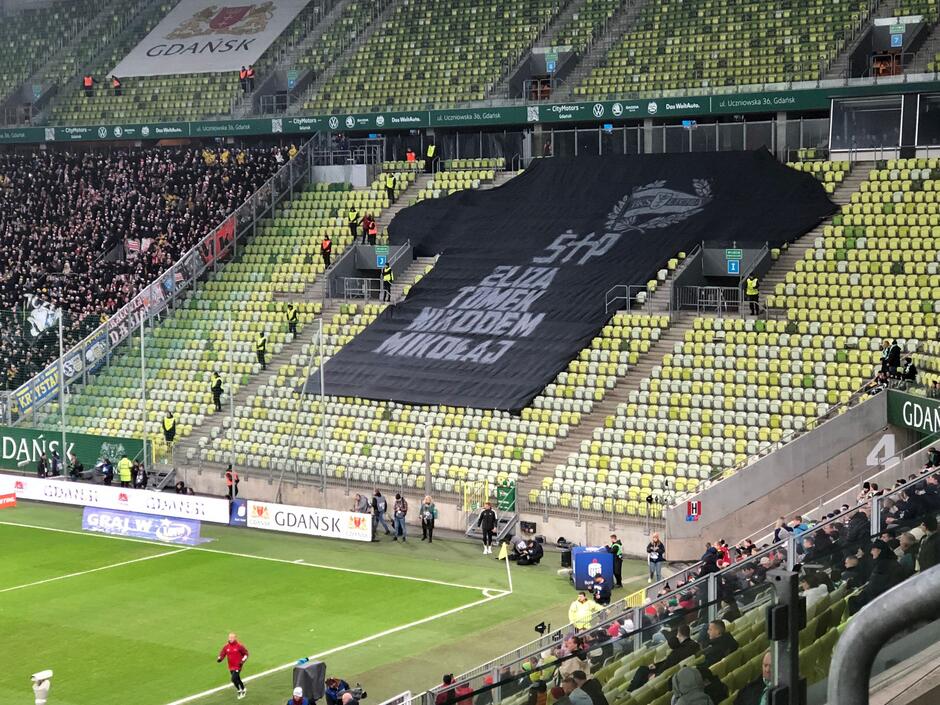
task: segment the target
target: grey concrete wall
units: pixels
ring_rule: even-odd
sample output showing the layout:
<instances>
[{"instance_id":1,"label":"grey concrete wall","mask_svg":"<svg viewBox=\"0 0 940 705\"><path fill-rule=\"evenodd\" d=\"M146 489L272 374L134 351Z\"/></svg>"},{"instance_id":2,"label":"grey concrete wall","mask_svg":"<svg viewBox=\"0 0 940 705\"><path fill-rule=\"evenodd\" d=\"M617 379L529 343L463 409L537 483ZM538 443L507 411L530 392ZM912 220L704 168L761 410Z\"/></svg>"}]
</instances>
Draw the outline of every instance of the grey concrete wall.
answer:
<instances>
[{"instance_id":1,"label":"grey concrete wall","mask_svg":"<svg viewBox=\"0 0 940 705\"><path fill-rule=\"evenodd\" d=\"M356 189L365 189L371 182L368 175L367 165L357 164L350 164L346 165L313 166L313 181L331 183L350 183Z\"/></svg>"},{"instance_id":2,"label":"grey concrete wall","mask_svg":"<svg viewBox=\"0 0 940 705\"><path fill-rule=\"evenodd\" d=\"M670 560L695 560L700 557L704 542L724 538L730 541L752 534L776 518L827 494L843 483L854 482L867 469L866 458L887 427L886 395L878 395L826 423L816 431L804 435L754 463L745 470L711 486L696 496L702 503L701 518L695 522L686 522L686 506L683 502L667 510L666 519Z\"/></svg>"}]
</instances>

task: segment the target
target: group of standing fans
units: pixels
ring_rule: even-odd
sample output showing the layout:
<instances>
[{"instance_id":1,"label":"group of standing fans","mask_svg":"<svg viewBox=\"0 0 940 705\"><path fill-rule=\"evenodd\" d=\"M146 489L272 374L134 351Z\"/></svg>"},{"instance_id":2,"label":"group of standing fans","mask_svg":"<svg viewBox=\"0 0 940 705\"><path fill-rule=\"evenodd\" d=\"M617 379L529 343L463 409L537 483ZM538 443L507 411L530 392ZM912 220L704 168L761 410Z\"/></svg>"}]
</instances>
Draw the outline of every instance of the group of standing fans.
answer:
<instances>
[{"instance_id":1,"label":"group of standing fans","mask_svg":"<svg viewBox=\"0 0 940 705\"><path fill-rule=\"evenodd\" d=\"M56 326L38 331L30 325L28 308L38 301L51 310L65 310L63 323L67 347L87 335L181 257L268 180L288 156L278 147L250 148L158 148L75 153L50 149L27 153L0 153L0 306L6 313L0 334L0 354L6 367L1 385L10 390L35 374L59 354Z\"/></svg>"}]
</instances>

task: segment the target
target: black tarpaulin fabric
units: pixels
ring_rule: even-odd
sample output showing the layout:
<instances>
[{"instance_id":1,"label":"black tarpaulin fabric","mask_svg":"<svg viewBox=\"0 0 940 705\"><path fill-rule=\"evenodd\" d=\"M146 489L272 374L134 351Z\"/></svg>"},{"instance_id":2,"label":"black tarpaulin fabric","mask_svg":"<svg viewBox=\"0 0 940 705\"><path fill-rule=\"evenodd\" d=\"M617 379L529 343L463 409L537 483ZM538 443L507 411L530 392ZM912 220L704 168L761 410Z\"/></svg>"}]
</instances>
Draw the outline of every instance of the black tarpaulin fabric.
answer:
<instances>
[{"instance_id":1,"label":"black tarpaulin fabric","mask_svg":"<svg viewBox=\"0 0 940 705\"><path fill-rule=\"evenodd\" d=\"M783 166L765 151L747 153L684 154L537 160L530 169L496 190L462 192L443 199L422 202L399 213L391 225L391 242L411 241L418 256L442 255L433 270L411 289L406 301L388 309L325 365L325 387L328 394L422 404L436 404L520 411L588 344L609 318L604 306L605 293L617 284L645 284L669 258L707 238L779 245L805 233L836 210L817 180ZM317 391L320 382L313 378L307 389Z\"/></svg>"}]
</instances>

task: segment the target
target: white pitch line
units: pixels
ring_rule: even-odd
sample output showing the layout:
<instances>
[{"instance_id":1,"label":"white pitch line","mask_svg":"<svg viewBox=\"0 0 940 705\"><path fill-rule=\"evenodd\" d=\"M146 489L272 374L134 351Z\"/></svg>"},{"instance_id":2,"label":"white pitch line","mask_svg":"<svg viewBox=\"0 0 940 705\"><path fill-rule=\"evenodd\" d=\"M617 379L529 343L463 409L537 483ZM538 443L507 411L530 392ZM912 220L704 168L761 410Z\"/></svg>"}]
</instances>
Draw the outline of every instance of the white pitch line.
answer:
<instances>
[{"instance_id":1,"label":"white pitch line","mask_svg":"<svg viewBox=\"0 0 940 705\"><path fill-rule=\"evenodd\" d=\"M509 591L503 591L497 594L449 610L380 632L346 644L338 646L308 657L311 660L316 660L353 647L359 646L392 634L418 626L486 603L509 595ZM217 687L167 703L166 705L182 705L225 690L232 688L232 684L228 683ZM244 678L241 680L248 682L285 670L297 664L295 660L290 662Z\"/></svg>"},{"instance_id":2,"label":"white pitch line","mask_svg":"<svg viewBox=\"0 0 940 705\"><path fill-rule=\"evenodd\" d=\"M0 589L0 593L4 593L76 577L137 563L176 554L190 550L188 547L179 549L142 557L86 570L71 573L20 585Z\"/></svg>"},{"instance_id":3,"label":"white pitch line","mask_svg":"<svg viewBox=\"0 0 940 705\"><path fill-rule=\"evenodd\" d=\"M310 567L341 572L369 575L379 577L398 579L480 591L488 590L493 593L500 592L499 588L461 584L427 578L342 567L312 563L306 561L302 559L293 560L207 548L198 546L189 548L189 550L222 555ZM167 545L161 543L139 539L98 533L47 527L21 523L0 521L0 525L4 525L48 531L53 532L109 539L129 541L151 545Z\"/></svg>"}]
</instances>

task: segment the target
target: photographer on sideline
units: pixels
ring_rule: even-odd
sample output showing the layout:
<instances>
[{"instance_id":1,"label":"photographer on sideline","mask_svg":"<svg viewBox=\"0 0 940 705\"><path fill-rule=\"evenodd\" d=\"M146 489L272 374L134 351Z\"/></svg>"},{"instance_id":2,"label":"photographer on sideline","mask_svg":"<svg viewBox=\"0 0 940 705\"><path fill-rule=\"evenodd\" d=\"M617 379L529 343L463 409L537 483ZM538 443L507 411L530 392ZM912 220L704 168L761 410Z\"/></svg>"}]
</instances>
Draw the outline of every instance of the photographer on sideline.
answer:
<instances>
[{"instance_id":1,"label":"photographer on sideline","mask_svg":"<svg viewBox=\"0 0 940 705\"><path fill-rule=\"evenodd\" d=\"M343 694L350 690L349 684L345 681L334 677L326 678L325 685L325 689L324 693L327 705L339 705Z\"/></svg>"}]
</instances>

